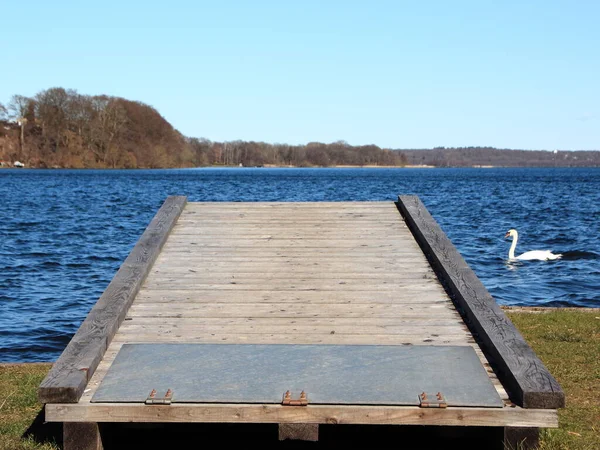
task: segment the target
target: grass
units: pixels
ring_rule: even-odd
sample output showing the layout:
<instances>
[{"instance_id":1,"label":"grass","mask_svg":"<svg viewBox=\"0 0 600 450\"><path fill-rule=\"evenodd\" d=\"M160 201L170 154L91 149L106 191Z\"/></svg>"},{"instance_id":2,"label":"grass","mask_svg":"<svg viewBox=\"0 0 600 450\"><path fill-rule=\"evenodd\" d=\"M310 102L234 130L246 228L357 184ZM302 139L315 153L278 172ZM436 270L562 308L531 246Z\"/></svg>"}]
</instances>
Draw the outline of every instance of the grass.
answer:
<instances>
[{"instance_id":1,"label":"grass","mask_svg":"<svg viewBox=\"0 0 600 450\"><path fill-rule=\"evenodd\" d=\"M582 312L569 310L538 313L506 312L545 364L560 383L567 395L567 407L559 411L559 429L542 430L541 450L585 450L600 449L600 312ZM49 364L0 365L0 450L55 450L60 447L52 441L57 429L43 430L51 425L42 425L38 416L41 408L36 399L36 389L49 369ZM30 430L35 421L35 434Z\"/></svg>"},{"instance_id":2,"label":"grass","mask_svg":"<svg viewBox=\"0 0 600 450\"><path fill-rule=\"evenodd\" d=\"M37 388L50 368L51 364L24 364L12 365L0 365L0 450L54 450L60 448L51 442L39 442L45 440L33 437L27 430L32 426L42 406L37 402Z\"/></svg>"},{"instance_id":3,"label":"grass","mask_svg":"<svg viewBox=\"0 0 600 450\"><path fill-rule=\"evenodd\" d=\"M600 312L559 311L537 313L515 312L508 312L508 315L549 370L558 381L566 394L566 408L559 410L559 428L544 430L542 434L542 442L541 449L549 450L562 449L585 450L600 449Z\"/></svg>"}]
</instances>

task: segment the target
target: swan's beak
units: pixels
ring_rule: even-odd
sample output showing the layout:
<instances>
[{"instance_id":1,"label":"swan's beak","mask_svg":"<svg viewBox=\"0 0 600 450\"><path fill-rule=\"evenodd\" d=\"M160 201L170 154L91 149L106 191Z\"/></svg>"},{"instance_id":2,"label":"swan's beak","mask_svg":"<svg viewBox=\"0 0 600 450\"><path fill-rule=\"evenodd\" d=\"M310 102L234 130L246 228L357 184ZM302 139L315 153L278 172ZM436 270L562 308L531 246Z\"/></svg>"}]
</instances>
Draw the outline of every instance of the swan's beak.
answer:
<instances>
[{"instance_id":1,"label":"swan's beak","mask_svg":"<svg viewBox=\"0 0 600 450\"><path fill-rule=\"evenodd\" d=\"M511 237L510 236L510 232L508 232L505 234L505 238Z\"/></svg>"}]
</instances>

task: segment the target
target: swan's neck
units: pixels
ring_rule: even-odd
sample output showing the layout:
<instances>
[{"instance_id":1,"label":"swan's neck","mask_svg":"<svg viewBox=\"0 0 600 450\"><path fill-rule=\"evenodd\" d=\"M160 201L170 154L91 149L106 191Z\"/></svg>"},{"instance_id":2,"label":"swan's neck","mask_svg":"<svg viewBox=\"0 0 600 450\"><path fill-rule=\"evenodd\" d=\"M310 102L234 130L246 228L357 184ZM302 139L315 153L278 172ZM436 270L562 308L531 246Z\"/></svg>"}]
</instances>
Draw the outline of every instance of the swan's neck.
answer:
<instances>
[{"instance_id":1,"label":"swan's neck","mask_svg":"<svg viewBox=\"0 0 600 450\"><path fill-rule=\"evenodd\" d=\"M518 239L518 234L516 233L515 232L511 246L509 250L509 259L515 259L515 251Z\"/></svg>"}]
</instances>

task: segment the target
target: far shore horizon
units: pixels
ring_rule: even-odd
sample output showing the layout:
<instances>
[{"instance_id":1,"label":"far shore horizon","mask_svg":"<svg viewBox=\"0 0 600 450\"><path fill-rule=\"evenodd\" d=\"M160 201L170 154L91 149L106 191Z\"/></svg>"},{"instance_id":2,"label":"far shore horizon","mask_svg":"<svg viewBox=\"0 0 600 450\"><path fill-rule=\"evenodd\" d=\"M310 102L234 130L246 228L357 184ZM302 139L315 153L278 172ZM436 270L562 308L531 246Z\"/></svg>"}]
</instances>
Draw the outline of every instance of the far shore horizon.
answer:
<instances>
[{"instance_id":1,"label":"far shore horizon","mask_svg":"<svg viewBox=\"0 0 600 450\"><path fill-rule=\"evenodd\" d=\"M188 169L192 170L201 169L255 169L259 168L270 169L382 169L595 169L600 168L600 165L592 165L566 166L558 165L554 166L546 165L519 166L503 165L440 165L418 164L394 165L342 165L312 166L278 165L273 164L242 166L243 165L216 165L194 166L172 167L139 167L131 168L119 167L115 168L105 167L62 167L58 166L46 167L32 166L34 167L22 166L11 166L7 164L0 166L0 169L11 170L73 170L90 171L99 170L106 171L129 170L177 170Z\"/></svg>"}]
</instances>

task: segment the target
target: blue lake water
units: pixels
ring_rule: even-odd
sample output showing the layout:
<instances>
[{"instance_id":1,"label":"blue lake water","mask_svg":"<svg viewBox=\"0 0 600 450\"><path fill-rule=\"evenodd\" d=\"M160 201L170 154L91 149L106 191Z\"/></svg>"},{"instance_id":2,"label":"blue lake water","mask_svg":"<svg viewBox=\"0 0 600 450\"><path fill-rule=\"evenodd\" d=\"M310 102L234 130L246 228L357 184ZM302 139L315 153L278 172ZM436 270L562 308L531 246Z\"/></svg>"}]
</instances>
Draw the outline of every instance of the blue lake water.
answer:
<instances>
[{"instance_id":1,"label":"blue lake water","mask_svg":"<svg viewBox=\"0 0 600 450\"><path fill-rule=\"evenodd\" d=\"M187 195L190 201L332 201L395 200L398 194L417 194L498 302L507 305L564 306L600 306L600 169L210 169L115 171L40 170L0 170L0 361L51 361L59 355L91 307L106 287L156 211L168 195ZM565 255L561 261L506 263L510 242L504 239L505 231L514 227L521 233L516 254L529 250L548 249Z\"/></svg>"}]
</instances>

